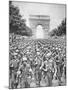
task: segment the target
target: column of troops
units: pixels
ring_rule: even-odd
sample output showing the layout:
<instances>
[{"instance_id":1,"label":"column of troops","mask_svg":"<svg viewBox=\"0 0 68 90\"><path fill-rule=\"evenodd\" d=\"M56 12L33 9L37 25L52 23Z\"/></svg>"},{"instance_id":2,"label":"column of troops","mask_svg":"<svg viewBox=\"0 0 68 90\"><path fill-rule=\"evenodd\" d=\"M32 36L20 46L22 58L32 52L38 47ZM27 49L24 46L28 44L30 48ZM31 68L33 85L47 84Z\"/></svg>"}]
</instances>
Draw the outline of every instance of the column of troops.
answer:
<instances>
[{"instance_id":1,"label":"column of troops","mask_svg":"<svg viewBox=\"0 0 68 90\"><path fill-rule=\"evenodd\" d=\"M18 39L18 43L17 40L14 40L13 43L9 44L10 45L9 48L9 88L28 88L35 87L56 86L62 86L66 85L66 45L65 41L59 41L43 40L23 40L23 42L19 40Z\"/></svg>"}]
</instances>

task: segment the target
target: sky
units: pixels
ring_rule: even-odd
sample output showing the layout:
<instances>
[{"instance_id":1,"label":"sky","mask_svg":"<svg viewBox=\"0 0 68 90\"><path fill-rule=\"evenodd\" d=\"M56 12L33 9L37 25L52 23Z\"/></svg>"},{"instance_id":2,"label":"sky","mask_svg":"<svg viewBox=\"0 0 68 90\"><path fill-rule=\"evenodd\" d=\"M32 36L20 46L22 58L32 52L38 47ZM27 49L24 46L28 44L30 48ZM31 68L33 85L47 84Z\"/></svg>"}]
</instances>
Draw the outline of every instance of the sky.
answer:
<instances>
[{"instance_id":1,"label":"sky","mask_svg":"<svg viewBox=\"0 0 68 90\"><path fill-rule=\"evenodd\" d=\"M27 2L19 1L13 1L13 4L18 7L19 7L20 11L20 13L23 17L24 18L26 19L26 23L28 27L29 25L29 15L32 15L30 14L35 15L46 15L50 16L50 31L58 26L61 22L66 16L66 5L62 4L54 4L40 3Z\"/></svg>"}]
</instances>

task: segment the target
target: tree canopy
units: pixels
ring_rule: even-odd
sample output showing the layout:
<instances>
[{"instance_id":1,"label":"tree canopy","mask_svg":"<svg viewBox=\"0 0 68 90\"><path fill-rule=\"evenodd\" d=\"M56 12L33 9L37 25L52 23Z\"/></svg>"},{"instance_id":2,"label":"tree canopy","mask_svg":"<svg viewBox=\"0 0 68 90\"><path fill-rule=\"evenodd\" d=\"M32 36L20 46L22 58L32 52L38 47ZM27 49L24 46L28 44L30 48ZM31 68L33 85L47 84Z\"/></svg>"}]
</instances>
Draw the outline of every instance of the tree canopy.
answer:
<instances>
[{"instance_id":1,"label":"tree canopy","mask_svg":"<svg viewBox=\"0 0 68 90\"><path fill-rule=\"evenodd\" d=\"M54 35L59 36L67 35L66 34L66 17L64 20L63 19L61 23L57 28L53 29L50 33L50 36L56 36Z\"/></svg>"},{"instance_id":2,"label":"tree canopy","mask_svg":"<svg viewBox=\"0 0 68 90\"><path fill-rule=\"evenodd\" d=\"M32 30L28 27L27 27L25 23L25 19L22 19L22 16L20 15L19 8L14 6L12 3L12 1L9 1L9 32L12 33L23 35L30 36L32 35ZM28 29L28 30L27 31L27 29Z\"/></svg>"}]
</instances>

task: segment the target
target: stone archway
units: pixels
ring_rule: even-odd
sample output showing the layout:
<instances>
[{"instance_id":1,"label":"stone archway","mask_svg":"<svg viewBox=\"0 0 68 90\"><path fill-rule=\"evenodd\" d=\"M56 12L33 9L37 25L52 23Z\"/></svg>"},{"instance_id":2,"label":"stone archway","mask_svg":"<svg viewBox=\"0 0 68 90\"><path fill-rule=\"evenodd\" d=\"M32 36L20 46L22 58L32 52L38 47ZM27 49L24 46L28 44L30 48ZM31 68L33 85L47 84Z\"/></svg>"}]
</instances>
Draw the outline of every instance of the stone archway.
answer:
<instances>
[{"instance_id":1,"label":"stone archway","mask_svg":"<svg viewBox=\"0 0 68 90\"><path fill-rule=\"evenodd\" d=\"M37 25L36 30L36 39L43 39L44 37L44 31L42 25Z\"/></svg>"},{"instance_id":2,"label":"stone archway","mask_svg":"<svg viewBox=\"0 0 68 90\"><path fill-rule=\"evenodd\" d=\"M29 23L31 28L33 32L33 38L36 38L36 30L38 29L36 29L38 25L41 25L44 31L45 36L44 34L45 37L43 38L48 38L48 34L50 27L50 17L45 15L30 15L29 19ZM39 32L40 32L40 31L39 30Z\"/></svg>"}]
</instances>

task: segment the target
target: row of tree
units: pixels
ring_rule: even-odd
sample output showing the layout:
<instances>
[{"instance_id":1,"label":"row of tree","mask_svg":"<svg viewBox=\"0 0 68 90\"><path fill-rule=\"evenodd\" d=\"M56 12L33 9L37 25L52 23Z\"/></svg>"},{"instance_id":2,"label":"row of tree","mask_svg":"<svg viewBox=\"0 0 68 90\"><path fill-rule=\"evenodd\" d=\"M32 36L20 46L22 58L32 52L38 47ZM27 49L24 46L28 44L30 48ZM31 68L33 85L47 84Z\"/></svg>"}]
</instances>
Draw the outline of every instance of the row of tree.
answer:
<instances>
[{"instance_id":1,"label":"row of tree","mask_svg":"<svg viewBox=\"0 0 68 90\"><path fill-rule=\"evenodd\" d=\"M23 17L20 15L19 8L14 6L12 2L13 1L9 1L9 32L12 33L18 34L21 35L25 36L23 35L27 36L31 36L32 35L32 31L27 25L26 27L26 23L25 25L26 20L21 18Z\"/></svg>"},{"instance_id":2,"label":"row of tree","mask_svg":"<svg viewBox=\"0 0 68 90\"><path fill-rule=\"evenodd\" d=\"M61 23L57 28L53 29L50 33L50 36L61 36L66 35L66 18L64 20L63 19Z\"/></svg>"}]
</instances>

